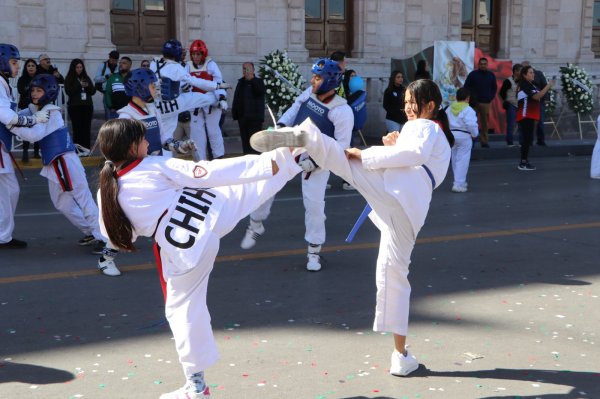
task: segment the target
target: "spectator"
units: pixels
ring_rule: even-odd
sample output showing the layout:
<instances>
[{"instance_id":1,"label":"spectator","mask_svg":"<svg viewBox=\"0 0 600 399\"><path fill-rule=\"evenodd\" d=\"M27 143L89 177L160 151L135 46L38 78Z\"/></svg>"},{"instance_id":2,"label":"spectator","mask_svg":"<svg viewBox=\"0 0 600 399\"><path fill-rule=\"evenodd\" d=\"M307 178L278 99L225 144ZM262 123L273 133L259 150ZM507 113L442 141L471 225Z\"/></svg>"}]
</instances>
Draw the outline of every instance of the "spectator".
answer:
<instances>
[{"instance_id":1,"label":"spectator","mask_svg":"<svg viewBox=\"0 0 600 399\"><path fill-rule=\"evenodd\" d=\"M76 58L72 60L65 81L65 90L68 97L67 106L67 111L72 123L73 142L87 149L90 149L91 124L93 115L93 104L92 97L96 91L93 81L87 74L84 63L81 59Z\"/></svg>"},{"instance_id":2,"label":"spectator","mask_svg":"<svg viewBox=\"0 0 600 399\"><path fill-rule=\"evenodd\" d=\"M125 78L131 69L132 61L129 57L123 56L119 62L119 73L115 73L110 76L106 84L106 89L104 98L104 102L110 113L110 119L118 118L117 110L127 106L131 98L126 94L124 84Z\"/></svg>"},{"instance_id":3,"label":"spectator","mask_svg":"<svg viewBox=\"0 0 600 399\"><path fill-rule=\"evenodd\" d=\"M536 131L537 143L535 143L539 146L547 146L545 142L544 122L545 118L545 101L549 98L547 93L540 102L540 121L537 125ZM546 86L548 82L543 72L539 70L534 69L534 77L533 84L540 90ZM531 66L530 61L522 61L521 66Z\"/></svg>"},{"instance_id":4,"label":"spectator","mask_svg":"<svg viewBox=\"0 0 600 399\"><path fill-rule=\"evenodd\" d=\"M533 138L536 130L536 126L540 119L540 103L543 97L552 87L554 82L551 82L540 90L534 85L534 69L530 66L524 66L521 70L518 83L518 92L517 96L518 100L517 121L519 125L521 150L521 159L517 169L524 171L532 171L537 169L530 164L528 158L529 148L533 143Z\"/></svg>"},{"instance_id":5,"label":"spectator","mask_svg":"<svg viewBox=\"0 0 600 399\"><path fill-rule=\"evenodd\" d=\"M516 125L517 97L517 82L522 66L521 64L515 64L512 69L512 76L504 80L503 84L498 95L502 98L506 117L506 141L508 146L510 147L514 146L513 139L514 130Z\"/></svg>"},{"instance_id":6,"label":"spectator","mask_svg":"<svg viewBox=\"0 0 600 399\"><path fill-rule=\"evenodd\" d=\"M346 55L344 52L340 51L335 51L330 55L329 59L333 61L336 61L338 65L345 74L346 68ZM343 98L346 98L347 94L345 91L346 87L342 85L340 85L335 93L339 96Z\"/></svg>"},{"instance_id":7,"label":"spectator","mask_svg":"<svg viewBox=\"0 0 600 399\"><path fill-rule=\"evenodd\" d=\"M104 61L98 65L94 79L95 87L98 92L103 93L103 102L104 106L105 120L110 119L110 114L109 110L106 106L105 99L106 82L110 76L118 71L118 61L120 56L119 52L114 50L109 53L109 60Z\"/></svg>"},{"instance_id":8,"label":"spectator","mask_svg":"<svg viewBox=\"0 0 600 399\"><path fill-rule=\"evenodd\" d=\"M140 67L143 68L150 68L150 61L145 59L141 61Z\"/></svg>"},{"instance_id":9,"label":"spectator","mask_svg":"<svg viewBox=\"0 0 600 399\"><path fill-rule=\"evenodd\" d=\"M356 71L352 69L348 69L344 71L344 76L342 81L343 91L347 100L350 95L349 84L350 80L352 77L356 77L357 75Z\"/></svg>"},{"instance_id":10,"label":"spectator","mask_svg":"<svg viewBox=\"0 0 600 399\"><path fill-rule=\"evenodd\" d=\"M431 79L431 75L429 71L429 66L427 60L423 59L417 63L417 69L415 72L414 76L414 80L423 79Z\"/></svg>"},{"instance_id":11,"label":"spectator","mask_svg":"<svg viewBox=\"0 0 600 399\"><path fill-rule=\"evenodd\" d=\"M478 130L477 117L475 111L469 106L470 98L470 94L469 90L463 87L458 90L456 94L456 102L452 103L446 110L448 118L449 125L455 139L455 144L451 150L451 162L454 178L452 192L461 193L467 192L468 184L466 179L470 161L472 145L472 140L478 136Z\"/></svg>"},{"instance_id":12,"label":"spectator","mask_svg":"<svg viewBox=\"0 0 600 399\"><path fill-rule=\"evenodd\" d=\"M39 62L36 74L52 74L55 78L58 84L64 84L64 77L60 73L56 67L51 64L51 60L48 54L44 53L39 55Z\"/></svg>"},{"instance_id":13,"label":"spectator","mask_svg":"<svg viewBox=\"0 0 600 399\"><path fill-rule=\"evenodd\" d=\"M383 102L383 106L386 111L386 132L398 131L399 132L407 121L407 117L403 107L405 107L404 96L406 87L402 84L404 80L403 73L398 70L393 70L389 79L388 86L384 92Z\"/></svg>"},{"instance_id":14,"label":"spectator","mask_svg":"<svg viewBox=\"0 0 600 399\"><path fill-rule=\"evenodd\" d=\"M472 71L468 75L464 85L471 93L471 100L477 112L480 126L480 142L482 148L489 148L488 139L488 124L490 104L495 97L497 92L496 78L493 72L488 70L488 62L487 58L483 57L478 60L478 69Z\"/></svg>"},{"instance_id":15,"label":"spectator","mask_svg":"<svg viewBox=\"0 0 600 399\"><path fill-rule=\"evenodd\" d=\"M31 102L31 99L29 91L29 85L32 79L37 74L37 62L33 59L27 59L24 65L21 77L18 78L17 87L19 94L18 108L21 110L26 109ZM22 162L26 163L29 162L29 152L30 142L25 140L22 143ZM34 150L33 157L38 159L40 158L39 147L39 143L35 142L34 145Z\"/></svg>"},{"instance_id":16,"label":"spectator","mask_svg":"<svg viewBox=\"0 0 600 399\"><path fill-rule=\"evenodd\" d=\"M238 81L234 94L233 102L231 111L232 119L238 121L243 152L245 154L256 154L257 152L249 144L250 137L256 132L262 130L265 110L265 87L262 79L255 76L254 64L246 61L243 65L243 75Z\"/></svg>"}]
</instances>

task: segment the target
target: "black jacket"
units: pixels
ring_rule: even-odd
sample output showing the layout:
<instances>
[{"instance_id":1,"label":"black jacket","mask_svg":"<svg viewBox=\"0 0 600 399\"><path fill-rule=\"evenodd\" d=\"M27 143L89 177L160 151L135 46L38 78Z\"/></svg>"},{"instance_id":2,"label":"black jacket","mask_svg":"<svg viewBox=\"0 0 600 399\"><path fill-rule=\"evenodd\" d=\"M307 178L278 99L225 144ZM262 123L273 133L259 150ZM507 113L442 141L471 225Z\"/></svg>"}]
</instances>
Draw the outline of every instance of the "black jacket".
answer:
<instances>
[{"instance_id":1,"label":"black jacket","mask_svg":"<svg viewBox=\"0 0 600 399\"><path fill-rule=\"evenodd\" d=\"M264 121L265 105L265 87L262 79L255 77L251 80L247 80L243 77L238 80L238 83L235 90L232 108L232 118L235 120L245 120Z\"/></svg>"},{"instance_id":2,"label":"black jacket","mask_svg":"<svg viewBox=\"0 0 600 399\"><path fill-rule=\"evenodd\" d=\"M400 87L393 86L392 90L386 89L384 93L383 106L386 111L386 119L393 121L400 124L405 124L407 121L407 117L404 110L405 101L404 100L405 91L405 87L401 85Z\"/></svg>"}]
</instances>

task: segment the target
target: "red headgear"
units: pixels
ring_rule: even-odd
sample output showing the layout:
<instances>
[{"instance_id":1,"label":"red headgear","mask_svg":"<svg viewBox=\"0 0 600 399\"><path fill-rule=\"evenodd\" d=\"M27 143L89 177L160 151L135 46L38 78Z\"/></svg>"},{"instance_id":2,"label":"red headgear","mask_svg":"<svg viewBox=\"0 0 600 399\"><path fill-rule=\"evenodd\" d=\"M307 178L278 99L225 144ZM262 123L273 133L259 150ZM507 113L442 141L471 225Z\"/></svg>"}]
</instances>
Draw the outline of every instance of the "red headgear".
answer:
<instances>
[{"instance_id":1,"label":"red headgear","mask_svg":"<svg viewBox=\"0 0 600 399\"><path fill-rule=\"evenodd\" d=\"M205 44L202 40L194 40L190 47L190 55L194 52L199 52L202 54L202 58L205 59L208 55L208 50Z\"/></svg>"}]
</instances>

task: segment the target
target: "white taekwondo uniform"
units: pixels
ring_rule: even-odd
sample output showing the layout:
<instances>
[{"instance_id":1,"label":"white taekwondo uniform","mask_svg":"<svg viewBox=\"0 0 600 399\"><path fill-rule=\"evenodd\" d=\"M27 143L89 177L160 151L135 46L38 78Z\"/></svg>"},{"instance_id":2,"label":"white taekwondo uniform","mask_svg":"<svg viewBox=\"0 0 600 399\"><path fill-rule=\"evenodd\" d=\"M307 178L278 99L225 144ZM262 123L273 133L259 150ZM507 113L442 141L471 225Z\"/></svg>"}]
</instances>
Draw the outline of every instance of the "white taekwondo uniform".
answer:
<instances>
[{"instance_id":1,"label":"white taekwondo uniform","mask_svg":"<svg viewBox=\"0 0 600 399\"><path fill-rule=\"evenodd\" d=\"M154 237L157 261L166 285L163 289L166 297L165 313L173 333L179 358L187 377L204 370L218 360L218 354L211 327L206 301L208 279L218 252L220 239L233 229L239 221L282 188L291 178L301 171L288 149L281 149L266 153L219 160L194 162L171 158L150 156L126 166L117 172L119 188L118 201L132 225L135 236ZM276 175L272 176L272 158L280 169ZM101 225L104 232L105 228L101 217Z\"/></svg>"},{"instance_id":2,"label":"white taekwondo uniform","mask_svg":"<svg viewBox=\"0 0 600 399\"><path fill-rule=\"evenodd\" d=\"M467 188L467 175L470 161L473 138L479 136L476 112L466 102L454 102L445 111L448 117L449 125L455 139L455 143L452 149L451 161L454 178L453 186L458 187Z\"/></svg>"},{"instance_id":3,"label":"white taekwondo uniform","mask_svg":"<svg viewBox=\"0 0 600 399\"><path fill-rule=\"evenodd\" d=\"M27 141L40 142L43 166L40 174L48 179L48 184L50 196L55 208L65 215L68 220L86 235L93 235L96 240L105 241L99 229L97 206L90 191L84 168L79 157L75 153L69 132L66 127L59 108L52 104L48 104L42 108L49 111L50 116L47 123L37 124L29 128L21 127L15 127L10 131ZM23 115L32 115L37 110L37 106L30 104L30 108L19 113Z\"/></svg>"},{"instance_id":4,"label":"white taekwondo uniform","mask_svg":"<svg viewBox=\"0 0 600 399\"><path fill-rule=\"evenodd\" d=\"M408 279L410 257L417 235L424 223L432 196L432 183L441 184L447 172L451 154L450 146L441 128L433 121L421 119L406 122L394 146L375 146L362 151L362 160L348 160L341 145L320 132L316 126L308 121L302 123L302 129L309 132L309 141L305 147L309 155L322 167L338 175L358 190L365 198L373 211L368 215L381 232L379 252L377 261L376 280L377 292L374 331L384 331L406 336L407 332L411 289Z\"/></svg>"}]
</instances>

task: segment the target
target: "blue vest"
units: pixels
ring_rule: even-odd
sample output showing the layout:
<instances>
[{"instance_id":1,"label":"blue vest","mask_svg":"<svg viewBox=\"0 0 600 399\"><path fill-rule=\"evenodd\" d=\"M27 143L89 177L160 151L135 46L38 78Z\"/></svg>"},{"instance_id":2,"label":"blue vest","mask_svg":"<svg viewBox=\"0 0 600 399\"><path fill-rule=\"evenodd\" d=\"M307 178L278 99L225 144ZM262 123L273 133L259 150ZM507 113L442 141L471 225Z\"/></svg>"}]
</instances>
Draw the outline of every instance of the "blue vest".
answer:
<instances>
[{"instance_id":1,"label":"blue vest","mask_svg":"<svg viewBox=\"0 0 600 399\"><path fill-rule=\"evenodd\" d=\"M149 142L148 151L149 155L156 151L160 156L162 153L162 146L160 133L160 129L157 118L154 116L138 120L143 123L146 129L145 138Z\"/></svg>"},{"instance_id":2,"label":"blue vest","mask_svg":"<svg viewBox=\"0 0 600 399\"><path fill-rule=\"evenodd\" d=\"M335 127L328 117L329 109L326 105L315 99L311 96L308 100L301 104L294 123L294 126L302 123L309 117L322 133L330 137L334 138Z\"/></svg>"},{"instance_id":3,"label":"blue vest","mask_svg":"<svg viewBox=\"0 0 600 399\"><path fill-rule=\"evenodd\" d=\"M44 165L48 165L59 156L71 151L75 151L75 148L70 136L68 128L65 126L56 130L39 141L42 158L42 162Z\"/></svg>"},{"instance_id":4,"label":"blue vest","mask_svg":"<svg viewBox=\"0 0 600 399\"><path fill-rule=\"evenodd\" d=\"M352 109L354 117L354 125L353 130L361 130L364 126L367 118L366 99L367 94L364 90L362 93L350 106Z\"/></svg>"},{"instance_id":5,"label":"blue vest","mask_svg":"<svg viewBox=\"0 0 600 399\"><path fill-rule=\"evenodd\" d=\"M0 140L5 147L6 151L9 152L12 150L12 140L13 134L8 130L4 124L0 123ZM10 105L11 110L16 111L17 105L17 103L11 100Z\"/></svg>"}]
</instances>

